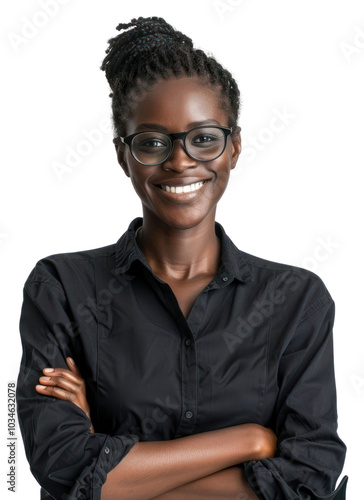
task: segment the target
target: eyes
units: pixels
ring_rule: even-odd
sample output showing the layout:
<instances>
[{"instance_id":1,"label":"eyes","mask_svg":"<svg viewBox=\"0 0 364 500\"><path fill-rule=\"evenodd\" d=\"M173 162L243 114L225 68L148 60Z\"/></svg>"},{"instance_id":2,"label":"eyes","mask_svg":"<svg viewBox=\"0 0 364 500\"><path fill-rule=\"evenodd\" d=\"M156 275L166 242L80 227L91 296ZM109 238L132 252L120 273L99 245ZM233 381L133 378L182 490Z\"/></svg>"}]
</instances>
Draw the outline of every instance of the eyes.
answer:
<instances>
[{"instance_id":1,"label":"eyes","mask_svg":"<svg viewBox=\"0 0 364 500\"><path fill-rule=\"evenodd\" d=\"M210 134L211 135L203 135L201 134L197 136L191 141L195 144L205 144L213 141L219 139Z\"/></svg>"},{"instance_id":2,"label":"eyes","mask_svg":"<svg viewBox=\"0 0 364 500\"><path fill-rule=\"evenodd\" d=\"M149 139L145 141L142 141L139 145L139 147L143 147L151 149L160 147L164 148L169 146L165 143L158 139Z\"/></svg>"},{"instance_id":3,"label":"eyes","mask_svg":"<svg viewBox=\"0 0 364 500\"><path fill-rule=\"evenodd\" d=\"M228 135L232 133L232 128L208 125L204 127L197 127L185 132L174 133L168 134L163 132L153 131L138 132L121 138L124 143L129 145L133 157L140 163L146 165L156 165L164 162L172 153L175 139L181 141L186 154L192 158L199 161L210 161L216 159L224 152Z\"/></svg>"},{"instance_id":4,"label":"eyes","mask_svg":"<svg viewBox=\"0 0 364 500\"><path fill-rule=\"evenodd\" d=\"M217 137L213 134L209 133L210 134L202 134L200 133L188 138L189 144L198 147L203 147L209 145L213 142L221 140L221 138ZM140 141L139 147L150 148L148 149L161 148L166 148L170 146L169 140L163 140L160 138L160 134L158 134L158 137L150 137L144 141Z\"/></svg>"}]
</instances>

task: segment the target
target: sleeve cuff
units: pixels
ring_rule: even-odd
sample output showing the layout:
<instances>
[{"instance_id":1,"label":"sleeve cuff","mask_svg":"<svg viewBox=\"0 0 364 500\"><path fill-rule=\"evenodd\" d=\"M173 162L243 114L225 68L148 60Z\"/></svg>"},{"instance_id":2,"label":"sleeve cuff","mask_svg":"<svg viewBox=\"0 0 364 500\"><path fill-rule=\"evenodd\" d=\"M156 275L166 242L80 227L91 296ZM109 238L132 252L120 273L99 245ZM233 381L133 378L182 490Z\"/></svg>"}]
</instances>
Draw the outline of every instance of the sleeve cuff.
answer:
<instances>
[{"instance_id":1,"label":"sleeve cuff","mask_svg":"<svg viewBox=\"0 0 364 500\"><path fill-rule=\"evenodd\" d=\"M117 466L130 450L135 443L139 441L138 436L133 434L126 434L121 436L107 436L100 450L99 456L93 459L90 465L86 466L83 470L81 474L77 479L68 495L65 500L101 500L101 490L102 486L106 481L107 475L113 468Z\"/></svg>"},{"instance_id":2,"label":"sleeve cuff","mask_svg":"<svg viewBox=\"0 0 364 500\"><path fill-rule=\"evenodd\" d=\"M348 476L343 477L338 487L333 491L322 496L317 494L309 487L303 484L298 484L297 491L293 491L290 487L277 472L268 469L259 461L250 461L243 464L246 478L249 484L260 500L270 500L274 499L285 500L346 500L346 489L348 480Z\"/></svg>"}]
</instances>

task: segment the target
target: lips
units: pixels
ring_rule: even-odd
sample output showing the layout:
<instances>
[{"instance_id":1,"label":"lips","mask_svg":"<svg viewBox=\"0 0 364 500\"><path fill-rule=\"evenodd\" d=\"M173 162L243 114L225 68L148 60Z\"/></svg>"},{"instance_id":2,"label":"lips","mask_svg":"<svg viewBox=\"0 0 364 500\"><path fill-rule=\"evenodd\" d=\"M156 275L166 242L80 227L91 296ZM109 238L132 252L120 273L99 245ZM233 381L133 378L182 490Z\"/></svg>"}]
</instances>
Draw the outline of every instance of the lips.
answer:
<instances>
[{"instance_id":1,"label":"lips","mask_svg":"<svg viewBox=\"0 0 364 500\"><path fill-rule=\"evenodd\" d=\"M163 181L167 184L154 184L161 196L174 201L180 200L181 202L190 200L195 199L204 191L206 185L210 179L203 179L196 181L192 182L184 182L183 184L182 179L177 181L175 180L168 185L168 181Z\"/></svg>"},{"instance_id":2,"label":"lips","mask_svg":"<svg viewBox=\"0 0 364 500\"><path fill-rule=\"evenodd\" d=\"M164 191L176 193L180 193L193 192L198 190L203 186L206 181L200 181L198 182L192 183L190 184L172 186L167 184L156 185L160 188Z\"/></svg>"},{"instance_id":3,"label":"lips","mask_svg":"<svg viewBox=\"0 0 364 500\"><path fill-rule=\"evenodd\" d=\"M200 182L211 180L211 178L202 178L186 177L182 177L177 179L174 177L175 178L167 179L161 179L160 182L154 183L155 186L167 185L171 187L184 186L190 185L193 184Z\"/></svg>"}]
</instances>

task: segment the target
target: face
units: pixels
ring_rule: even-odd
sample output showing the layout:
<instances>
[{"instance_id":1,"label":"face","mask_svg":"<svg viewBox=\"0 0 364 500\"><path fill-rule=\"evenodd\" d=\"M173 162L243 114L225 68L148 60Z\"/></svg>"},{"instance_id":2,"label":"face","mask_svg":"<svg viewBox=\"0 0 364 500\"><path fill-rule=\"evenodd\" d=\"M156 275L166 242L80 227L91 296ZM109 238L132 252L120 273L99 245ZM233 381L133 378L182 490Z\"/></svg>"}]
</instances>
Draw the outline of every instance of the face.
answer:
<instances>
[{"instance_id":1,"label":"face","mask_svg":"<svg viewBox=\"0 0 364 500\"><path fill-rule=\"evenodd\" d=\"M240 132L228 136L225 150L221 156L214 160L202 162L189 157L184 150L182 140L175 140L172 153L162 164L149 166L138 163L132 156L129 146L122 144L116 144L118 160L126 175L130 178L135 190L142 202L144 217L152 217L169 226L181 229L194 227L208 217L215 218L216 206L227 186L231 170L235 167L241 148ZM221 106L219 89L214 90L198 77L174 78L166 80L162 79L135 104L128 121L127 135L139 132L152 130L168 133L184 132L200 125L213 125L228 126L228 114ZM201 181L207 181L198 190L185 193L167 192L157 186L184 186Z\"/></svg>"}]
</instances>

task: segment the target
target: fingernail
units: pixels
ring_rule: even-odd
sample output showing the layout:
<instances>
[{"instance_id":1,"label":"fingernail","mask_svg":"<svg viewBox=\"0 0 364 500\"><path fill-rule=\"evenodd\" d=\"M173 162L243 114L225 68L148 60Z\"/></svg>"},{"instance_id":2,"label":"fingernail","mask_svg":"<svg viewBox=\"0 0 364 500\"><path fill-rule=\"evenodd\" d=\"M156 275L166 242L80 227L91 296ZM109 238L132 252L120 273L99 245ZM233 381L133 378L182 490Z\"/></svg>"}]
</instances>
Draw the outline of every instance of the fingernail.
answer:
<instances>
[{"instance_id":1,"label":"fingernail","mask_svg":"<svg viewBox=\"0 0 364 500\"><path fill-rule=\"evenodd\" d=\"M52 372L55 370L52 368L47 368L43 370L45 372L50 373L48 372Z\"/></svg>"},{"instance_id":2,"label":"fingernail","mask_svg":"<svg viewBox=\"0 0 364 500\"><path fill-rule=\"evenodd\" d=\"M70 357L66 358L71 362L71 364L75 365L75 364L74 360Z\"/></svg>"},{"instance_id":3,"label":"fingernail","mask_svg":"<svg viewBox=\"0 0 364 500\"><path fill-rule=\"evenodd\" d=\"M38 385L35 387L42 389L46 389L46 386L42 385Z\"/></svg>"}]
</instances>

